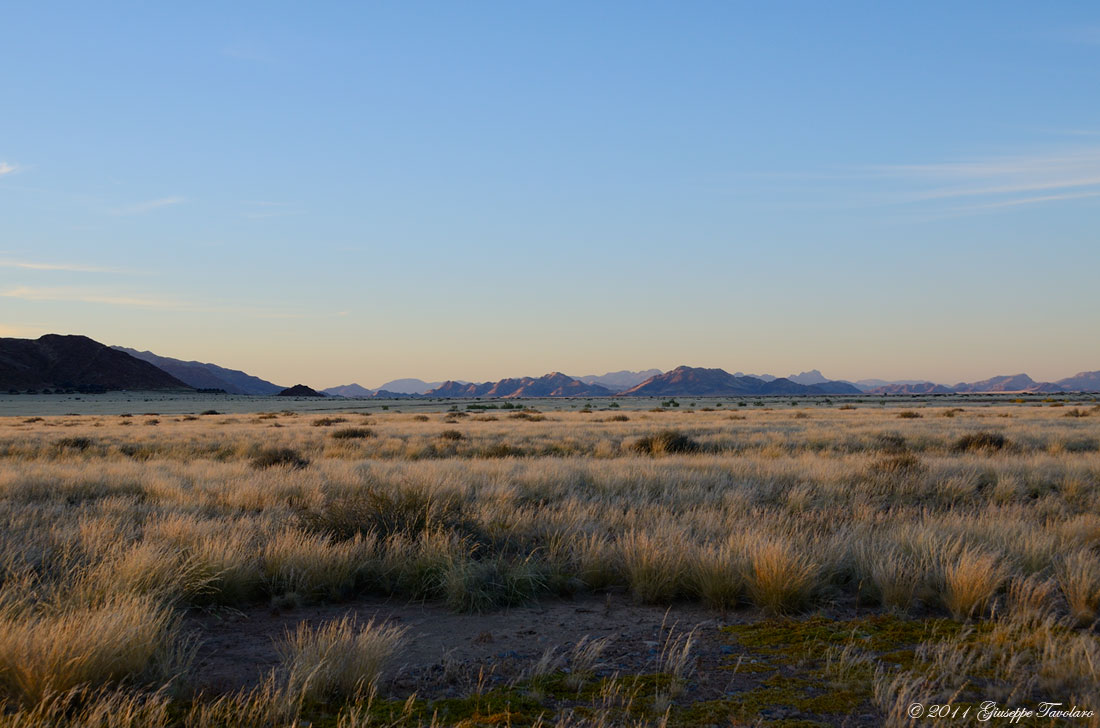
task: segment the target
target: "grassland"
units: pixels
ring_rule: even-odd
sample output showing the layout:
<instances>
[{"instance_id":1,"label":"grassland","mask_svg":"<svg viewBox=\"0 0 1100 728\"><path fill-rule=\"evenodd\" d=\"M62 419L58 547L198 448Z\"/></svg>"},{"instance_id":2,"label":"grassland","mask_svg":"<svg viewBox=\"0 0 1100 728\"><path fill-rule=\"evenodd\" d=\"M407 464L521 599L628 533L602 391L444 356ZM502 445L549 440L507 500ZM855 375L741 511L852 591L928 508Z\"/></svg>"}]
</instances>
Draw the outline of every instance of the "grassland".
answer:
<instances>
[{"instance_id":1,"label":"grassland","mask_svg":"<svg viewBox=\"0 0 1100 728\"><path fill-rule=\"evenodd\" d=\"M464 725L916 725L905 714L909 703L1032 705L1049 699L1100 713L1100 410L1090 402L1071 406L769 408L647 411L461 412L8 417L0 424L0 726ZM193 660L204 638L200 616L342 609L368 599L428 603L491 624L501 609L605 596L640 604L709 610L716 626L692 631L662 628L649 660L631 672L607 666L601 640L572 640L492 681L473 680L456 695L402 689L400 665L413 637L396 624L340 617L274 634L280 661L264 678L220 694L207 691ZM1068 725L1100 725L1095 717L1069 720Z\"/></svg>"}]
</instances>

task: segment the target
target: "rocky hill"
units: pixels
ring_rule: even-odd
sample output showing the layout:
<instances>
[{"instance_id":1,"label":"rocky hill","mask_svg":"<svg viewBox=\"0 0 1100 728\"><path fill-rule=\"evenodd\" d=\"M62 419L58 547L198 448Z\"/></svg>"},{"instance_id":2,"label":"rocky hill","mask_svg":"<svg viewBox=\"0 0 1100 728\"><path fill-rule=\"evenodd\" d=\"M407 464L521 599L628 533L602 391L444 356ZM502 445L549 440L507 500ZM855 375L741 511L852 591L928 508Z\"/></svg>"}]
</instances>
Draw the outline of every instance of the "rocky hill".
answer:
<instances>
[{"instance_id":1,"label":"rocky hill","mask_svg":"<svg viewBox=\"0 0 1100 728\"><path fill-rule=\"evenodd\" d=\"M34 340L28 339L0 338L0 391L14 391L68 389L83 391L141 390L171 390L190 391L194 388L150 363L109 347L84 336L48 334Z\"/></svg>"}]
</instances>

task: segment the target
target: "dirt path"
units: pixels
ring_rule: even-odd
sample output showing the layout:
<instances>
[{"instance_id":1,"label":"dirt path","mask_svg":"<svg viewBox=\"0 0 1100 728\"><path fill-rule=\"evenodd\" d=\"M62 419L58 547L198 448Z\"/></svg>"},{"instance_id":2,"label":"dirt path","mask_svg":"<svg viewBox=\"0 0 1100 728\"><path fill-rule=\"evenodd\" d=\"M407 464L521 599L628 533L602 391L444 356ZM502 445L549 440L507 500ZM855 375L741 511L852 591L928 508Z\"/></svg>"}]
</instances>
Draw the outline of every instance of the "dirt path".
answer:
<instances>
[{"instance_id":1,"label":"dirt path","mask_svg":"<svg viewBox=\"0 0 1100 728\"><path fill-rule=\"evenodd\" d=\"M514 677L530 667L551 647L565 652L587 635L591 639L609 638L603 661L606 670L633 673L653 671L663 638L671 628L675 634L696 631L695 659L704 661L722 654L716 640L705 638L721 625L716 614L696 606L652 607L634 605L627 597L612 595L551 602L481 615L455 614L442 606L375 599L339 605L301 608L280 613L268 608L236 613L191 616L186 626L199 632L202 641L194 669L200 689L210 692L222 692L256 684L277 664L276 641L303 621L315 625L352 614L362 623L374 619L407 627L406 641L400 653L398 676L392 688L397 692L412 689L446 695L461 690L466 677L483 669L496 679Z\"/></svg>"}]
</instances>

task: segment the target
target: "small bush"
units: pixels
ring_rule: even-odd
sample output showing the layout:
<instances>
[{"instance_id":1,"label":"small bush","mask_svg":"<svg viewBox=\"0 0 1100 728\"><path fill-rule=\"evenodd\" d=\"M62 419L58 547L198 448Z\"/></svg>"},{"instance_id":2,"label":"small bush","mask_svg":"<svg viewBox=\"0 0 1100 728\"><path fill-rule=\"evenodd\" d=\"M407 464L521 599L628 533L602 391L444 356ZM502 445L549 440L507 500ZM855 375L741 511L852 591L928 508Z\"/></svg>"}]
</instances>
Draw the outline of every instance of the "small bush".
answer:
<instances>
[{"instance_id":1,"label":"small bush","mask_svg":"<svg viewBox=\"0 0 1100 728\"><path fill-rule=\"evenodd\" d=\"M1073 408L1065 412L1063 416L1067 417L1076 418L1081 418L1089 416L1088 411L1077 408Z\"/></svg>"},{"instance_id":2,"label":"small bush","mask_svg":"<svg viewBox=\"0 0 1100 728\"><path fill-rule=\"evenodd\" d=\"M961 437L954 443L953 448L956 452L998 451L1004 448L1007 442L1005 437L1002 434L983 431L981 432L968 434Z\"/></svg>"},{"instance_id":3,"label":"small bush","mask_svg":"<svg viewBox=\"0 0 1100 728\"><path fill-rule=\"evenodd\" d=\"M521 419L535 422L539 421L543 421L547 418L543 415L525 411L523 412L518 412L507 415L511 419Z\"/></svg>"},{"instance_id":4,"label":"small bush","mask_svg":"<svg viewBox=\"0 0 1100 728\"><path fill-rule=\"evenodd\" d=\"M426 415L419 414L413 416L412 419L413 421L424 422L429 421L430 418Z\"/></svg>"},{"instance_id":5,"label":"small bush","mask_svg":"<svg viewBox=\"0 0 1100 728\"><path fill-rule=\"evenodd\" d=\"M307 467L310 461L291 448L265 448L258 452L251 460L251 466L255 469L265 469L273 467L287 467L293 469L301 469Z\"/></svg>"},{"instance_id":6,"label":"small bush","mask_svg":"<svg viewBox=\"0 0 1100 728\"><path fill-rule=\"evenodd\" d=\"M440 432L438 436L440 439L452 441L459 441L465 439L465 435L458 430L450 429Z\"/></svg>"},{"instance_id":7,"label":"small bush","mask_svg":"<svg viewBox=\"0 0 1100 728\"><path fill-rule=\"evenodd\" d=\"M609 417L607 421L612 422L626 422L630 419L627 415L621 414L617 414Z\"/></svg>"},{"instance_id":8,"label":"small bush","mask_svg":"<svg viewBox=\"0 0 1100 728\"><path fill-rule=\"evenodd\" d=\"M80 451L86 450L93 445L93 441L85 437L65 437L57 441L56 446L60 449L68 449Z\"/></svg>"},{"instance_id":9,"label":"small bush","mask_svg":"<svg viewBox=\"0 0 1100 728\"><path fill-rule=\"evenodd\" d=\"M873 474L880 475L911 475L925 471L925 467L917 457L910 453L901 453L879 459L872 463L870 467Z\"/></svg>"},{"instance_id":10,"label":"small bush","mask_svg":"<svg viewBox=\"0 0 1100 728\"><path fill-rule=\"evenodd\" d=\"M209 409L198 413L201 415L207 416L212 415L218 415L222 414L218 411L213 409Z\"/></svg>"},{"instance_id":11,"label":"small bush","mask_svg":"<svg viewBox=\"0 0 1100 728\"><path fill-rule=\"evenodd\" d=\"M364 439L374 437L375 433L370 428L354 427L336 429L331 433L332 438L340 440L351 439Z\"/></svg>"},{"instance_id":12,"label":"small bush","mask_svg":"<svg viewBox=\"0 0 1100 728\"><path fill-rule=\"evenodd\" d=\"M910 410L906 410L898 413L897 417L904 419L913 419L922 418L922 415L920 413Z\"/></svg>"},{"instance_id":13,"label":"small bush","mask_svg":"<svg viewBox=\"0 0 1100 728\"><path fill-rule=\"evenodd\" d=\"M347 422L347 419L343 417L322 417L312 421L312 426L317 427L331 426L332 425Z\"/></svg>"},{"instance_id":14,"label":"small bush","mask_svg":"<svg viewBox=\"0 0 1100 728\"><path fill-rule=\"evenodd\" d=\"M687 435L675 430L665 430L655 434L642 437L633 444L633 449L638 452L651 455L672 454L681 454L694 453L700 450L699 444Z\"/></svg>"}]
</instances>

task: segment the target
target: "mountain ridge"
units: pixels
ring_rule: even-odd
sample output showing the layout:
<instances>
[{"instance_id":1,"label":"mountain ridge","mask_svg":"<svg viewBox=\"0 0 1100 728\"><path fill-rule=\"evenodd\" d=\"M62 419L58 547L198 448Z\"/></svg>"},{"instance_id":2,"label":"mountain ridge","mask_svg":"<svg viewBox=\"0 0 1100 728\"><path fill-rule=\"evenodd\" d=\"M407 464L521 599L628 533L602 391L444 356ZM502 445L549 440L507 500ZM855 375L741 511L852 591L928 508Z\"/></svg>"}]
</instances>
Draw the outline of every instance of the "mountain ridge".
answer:
<instances>
[{"instance_id":1,"label":"mountain ridge","mask_svg":"<svg viewBox=\"0 0 1100 728\"><path fill-rule=\"evenodd\" d=\"M145 361L170 374L186 384L197 389L221 389L230 394L247 395L275 395L284 388L240 370L230 369L216 364L182 360L158 355L150 351L140 351L130 348L116 345L109 348L127 353L131 356Z\"/></svg>"}]
</instances>

